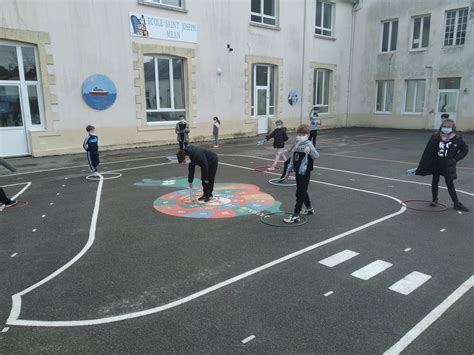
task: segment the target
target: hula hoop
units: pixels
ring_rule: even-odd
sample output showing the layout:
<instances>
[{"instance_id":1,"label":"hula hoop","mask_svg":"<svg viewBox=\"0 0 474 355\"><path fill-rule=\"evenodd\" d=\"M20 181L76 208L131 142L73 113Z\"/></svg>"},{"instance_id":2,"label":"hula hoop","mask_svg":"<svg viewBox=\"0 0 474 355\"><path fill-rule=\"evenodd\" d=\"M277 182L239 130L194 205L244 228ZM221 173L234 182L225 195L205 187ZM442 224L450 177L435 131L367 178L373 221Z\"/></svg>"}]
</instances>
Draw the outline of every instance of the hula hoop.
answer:
<instances>
[{"instance_id":1,"label":"hula hoop","mask_svg":"<svg viewBox=\"0 0 474 355\"><path fill-rule=\"evenodd\" d=\"M292 214L293 213L285 212L276 212L274 213L270 213L264 214L260 216L260 222L267 225L277 227L283 227L281 228L290 227L296 227L301 226L307 223L308 219L305 217L300 215L301 221L296 223L291 224L287 224L283 222L280 224L272 223L267 220L266 220L269 216L276 215L287 216Z\"/></svg>"},{"instance_id":2,"label":"hula hoop","mask_svg":"<svg viewBox=\"0 0 474 355\"><path fill-rule=\"evenodd\" d=\"M401 202L401 205L409 209L417 211L426 212L442 212L447 210L448 209L447 205L438 202L437 205L442 207L437 209L435 207L427 208L419 208L411 207L406 203L409 202L424 202L428 203L432 202L428 200L414 199L409 199Z\"/></svg>"},{"instance_id":3,"label":"hula hoop","mask_svg":"<svg viewBox=\"0 0 474 355\"><path fill-rule=\"evenodd\" d=\"M20 208L24 208L28 206L28 202L26 201L18 201L18 203L10 207L2 207L4 208L0 209L0 212L4 212L10 210Z\"/></svg>"},{"instance_id":4,"label":"hula hoop","mask_svg":"<svg viewBox=\"0 0 474 355\"><path fill-rule=\"evenodd\" d=\"M273 171L268 169L271 167L267 166L258 166L253 169L257 172L271 172ZM280 170L279 169L279 167L278 167L273 170L274 171Z\"/></svg>"},{"instance_id":5,"label":"hula hoop","mask_svg":"<svg viewBox=\"0 0 474 355\"><path fill-rule=\"evenodd\" d=\"M296 186L296 182L294 183L288 183L289 179L285 180L282 182L279 181L282 179L278 178L273 178L267 181L272 185L281 186Z\"/></svg>"},{"instance_id":6,"label":"hula hoop","mask_svg":"<svg viewBox=\"0 0 474 355\"><path fill-rule=\"evenodd\" d=\"M107 180L119 178L123 175L122 174L117 172L105 172L101 173L98 174L103 175L113 175L109 177L103 177L102 176L103 180ZM98 181L100 180L100 176L95 176L92 174L91 174L87 176L86 177L87 180Z\"/></svg>"}]
</instances>

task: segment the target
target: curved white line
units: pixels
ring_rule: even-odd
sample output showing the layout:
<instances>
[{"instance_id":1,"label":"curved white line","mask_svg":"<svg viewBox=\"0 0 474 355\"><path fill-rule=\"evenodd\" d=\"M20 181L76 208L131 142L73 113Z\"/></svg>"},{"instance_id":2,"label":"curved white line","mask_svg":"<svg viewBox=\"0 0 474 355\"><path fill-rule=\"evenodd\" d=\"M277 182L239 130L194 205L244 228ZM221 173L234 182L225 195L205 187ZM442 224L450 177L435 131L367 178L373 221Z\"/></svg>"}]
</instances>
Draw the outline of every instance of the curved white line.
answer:
<instances>
[{"instance_id":1,"label":"curved white line","mask_svg":"<svg viewBox=\"0 0 474 355\"><path fill-rule=\"evenodd\" d=\"M398 211L375 220L340 234L287 255L212 286L170 303L142 311L129 313L124 315L93 319L70 321L48 321L26 320L18 319L21 309L21 296L29 292L47 282L65 270L79 259L91 246L95 238L95 225L97 221L98 207L98 203L100 203L100 193L98 189L91 228L94 227L94 235L90 231L88 243L78 255L64 266L49 276L25 290L12 296L12 309L9 317L6 323L9 325L51 327L62 327L85 326L110 323L144 316L160 312L188 302L202 296L224 287L269 268L327 244L394 217L406 211L406 207L402 206ZM401 204L402 201L392 196L376 192L329 183L319 181L311 180L313 182L356 191L364 192L389 198ZM224 163L219 163L222 164L248 170L253 170L253 168ZM279 175L276 172L271 174ZM102 184L103 178L99 183Z\"/></svg>"},{"instance_id":2,"label":"curved white line","mask_svg":"<svg viewBox=\"0 0 474 355\"><path fill-rule=\"evenodd\" d=\"M6 187L22 185L27 185L22 189L21 189L18 193L11 197L12 200L15 200L22 194L31 186L32 182L20 182L22 183L18 183L5 185L0 186L1 187Z\"/></svg>"}]
</instances>

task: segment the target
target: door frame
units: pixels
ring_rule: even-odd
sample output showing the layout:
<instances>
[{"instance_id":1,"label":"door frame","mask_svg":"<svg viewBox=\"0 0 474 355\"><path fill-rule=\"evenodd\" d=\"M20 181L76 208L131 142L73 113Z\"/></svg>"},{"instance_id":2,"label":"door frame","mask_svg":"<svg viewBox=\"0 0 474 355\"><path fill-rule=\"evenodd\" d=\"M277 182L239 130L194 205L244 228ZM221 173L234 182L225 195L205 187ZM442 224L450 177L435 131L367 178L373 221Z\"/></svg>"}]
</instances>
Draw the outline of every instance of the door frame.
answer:
<instances>
[{"instance_id":1,"label":"door frame","mask_svg":"<svg viewBox=\"0 0 474 355\"><path fill-rule=\"evenodd\" d=\"M452 119L456 122L459 99L460 89L438 89L437 94L436 100L435 113L434 128L437 129L440 127L441 121L441 114L446 113L450 115L450 119ZM445 112L438 111L439 105L440 94L442 94L443 93L455 93L457 94L456 98L455 107L456 111L452 112Z\"/></svg>"}]
</instances>

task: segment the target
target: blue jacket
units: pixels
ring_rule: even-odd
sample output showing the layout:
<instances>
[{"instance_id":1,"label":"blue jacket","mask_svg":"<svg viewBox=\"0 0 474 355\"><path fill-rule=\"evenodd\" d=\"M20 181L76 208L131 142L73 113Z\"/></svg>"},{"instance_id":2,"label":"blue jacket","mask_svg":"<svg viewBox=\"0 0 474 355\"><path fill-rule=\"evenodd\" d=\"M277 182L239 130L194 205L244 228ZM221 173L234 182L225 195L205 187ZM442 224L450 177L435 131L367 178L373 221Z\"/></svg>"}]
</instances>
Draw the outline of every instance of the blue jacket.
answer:
<instances>
[{"instance_id":1,"label":"blue jacket","mask_svg":"<svg viewBox=\"0 0 474 355\"><path fill-rule=\"evenodd\" d=\"M91 134L89 134L85 139L83 145L83 147L87 152L96 153L98 152L98 136Z\"/></svg>"}]
</instances>

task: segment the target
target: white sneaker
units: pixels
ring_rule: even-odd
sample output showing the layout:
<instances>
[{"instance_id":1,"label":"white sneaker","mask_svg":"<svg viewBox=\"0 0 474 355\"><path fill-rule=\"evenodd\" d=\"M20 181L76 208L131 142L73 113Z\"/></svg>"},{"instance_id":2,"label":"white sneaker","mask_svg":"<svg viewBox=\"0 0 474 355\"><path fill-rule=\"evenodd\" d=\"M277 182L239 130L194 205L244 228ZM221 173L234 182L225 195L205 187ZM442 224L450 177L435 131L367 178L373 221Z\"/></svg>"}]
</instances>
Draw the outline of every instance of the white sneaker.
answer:
<instances>
[{"instance_id":1,"label":"white sneaker","mask_svg":"<svg viewBox=\"0 0 474 355\"><path fill-rule=\"evenodd\" d=\"M301 222L301 220L300 216L297 216L293 215L289 217L284 219L283 222L289 224L298 223L296 222Z\"/></svg>"},{"instance_id":2,"label":"white sneaker","mask_svg":"<svg viewBox=\"0 0 474 355\"><path fill-rule=\"evenodd\" d=\"M93 173L94 178L95 177L99 176L98 172L97 171Z\"/></svg>"}]
</instances>

